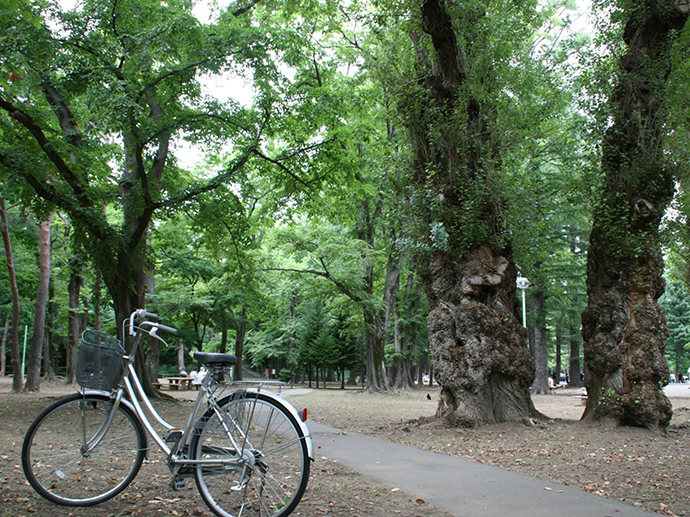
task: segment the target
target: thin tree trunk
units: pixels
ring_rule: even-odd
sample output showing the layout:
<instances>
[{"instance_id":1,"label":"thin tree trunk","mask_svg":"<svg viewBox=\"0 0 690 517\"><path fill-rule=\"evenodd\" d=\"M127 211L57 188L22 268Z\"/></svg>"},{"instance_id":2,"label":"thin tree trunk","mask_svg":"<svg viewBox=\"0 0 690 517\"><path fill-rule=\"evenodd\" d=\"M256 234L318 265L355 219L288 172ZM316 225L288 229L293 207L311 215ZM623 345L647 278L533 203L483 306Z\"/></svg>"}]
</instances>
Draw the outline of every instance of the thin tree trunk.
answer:
<instances>
[{"instance_id":1,"label":"thin tree trunk","mask_svg":"<svg viewBox=\"0 0 690 517\"><path fill-rule=\"evenodd\" d=\"M571 327L570 331L571 335L570 342L569 384L572 387L582 387L583 383L581 377L581 371L582 373L580 358L580 342L578 338L578 333L576 327Z\"/></svg>"},{"instance_id":2,"label":"thin tree trunk","mask_svg":"<svg viewBox=\"0 0 690 517\"><path fill-rule=\"evenodd\" d=\"M562 370L562 343L563 339L562 332L562 328L559 324L556 329L556 341L555 345L556 349L556 361L555 376L554 380L557 385L560 381L560 378Z\"/></svg>"},{"instance_id":3,"label":"thin tree trunk","mask_svg":"<svg viewBox=\"0 0 690 517\"><path fill-rule=\"evenodd\" d=\"M83 282L82 277L75 271L79 268L76 261L72 261L72 270L68 287L69 310L68 323L68 338L66 344L66 366L65 383L72 384L75 379L78 351L82 329L81 325L80 308L80 293Z\"/></svg>"},{"instance_id":4,"label":"thin tree trunk","mask_svg":"<svg viewBox=\"0 0 690 517\"><path fill-rule=\"evenodd\" d=\"M25 391L34 392L40 389L40 375L45 332L46 312L50 283L51 257L51 227L53 216L51 215L47 220L39 223L39 278L35 302L34 324L31 343L28 354L26 384Z\"/></svg>"},{"instance_id":5,"label":"thin tree trunk","mask_svg":"<svg viewBox=\"0 0 690 517\"><path fill-rule=\"evenodd\" d=\"M178 368L180 372L187 372L185 361L185 354L184 341L180 338L178 338L177 343L177 348Z\"/></svg>"},{"instance_id":6,"label":"thin tree trunk","mask_svg":"<svg viewBox=\"0 0 690 517\"><path fill-rule=\"evenodd\" d=\"M400 331L400 325L399 321L400 317L399 311L396 307L393 311L393 348L395 356L393 361L393 365L389 367L389 376L388 374L389 384L392 389L401 389L403 382L402 378L403 358L403 340Z\"/></svg>"},{"instance_id":7,"label":"thin tree trunk","mask_svg":"<svg viewBox=\"0 0 690 517\"><path fill-rule=\"evenodd\" d=\"M5 320L3 335L2 340L0 346L0 377L5 377L6 359L6 345L7 337L9 329L10 320L7 316Z\"/></svg>"},{"instance_id":8,"label":"thin tree trunk","mask_svg":"<svg viewBox=\"0 0 690 517\"><path fill-rule=\"evenodd\" d=\"M147 370L148 376L151 382L157 382L158 377L160 353L162 348L162 342L158 339L153 339L149 338L147 344L147 351L145 359L145 366Z\"/></svg>"},{"instance_id":9,"label":"thin tree trunk","mask_svg":"<svg viewBox=\"0 0 690 517\"><path fill-rule=\"evenodd\" d=\"M55 380L56 375L53 366L53 354L51 349L52 343L49 337L48 326L48 322L46 325L46 333L44 337L42 360L43 380L46 381L51 381Z\"/></svg>"},{"instance_id":10,"label":"thin tree trunk","mask_svg":"<svg viewBox=\"0 0 690 517\"><path fill-rule=\"evenodd\" d=\"M385 334L383 327L383 315L374 313L365 308L364 313L366 348L366 380L367 388L372 391L384 391L388 389L387 379L384 362L385 358Z\"/></svg>"},{"instance_id":11,"label":"thin tree trunk","mask_svg":"<svg viewBox=\"0 0 690 517\"><path fill-rule=\"evenodd\" d=\"M417 356L417 385L422 388L424 384L423 380L424 374L424 361L425 357L424 355L423 348L419 345Z\"/></svg>"},{"instance_id":12,"label":"thin tree trunk","mask_svg":"<svg viewBox=\"0 0 690 517\"><path fill-rule=\"evenodd\" d=\"M397 355L396 360L396 375L393 384L394 389L410 389L415 388L412 372L413 365L410 359L410 338L402 335L400 324L400 315L397 306L394 310L394 336L395 350ZM409 322L411 320L412 312L410 305L410 299L414 285L414 274L410 273L407 279L403 301L406 308L406 314Z\"/></svg>"},{"instance_id":13,"label":"thin tree trunk","mask_svg":"<svg viewBox=\"0 0 690 517\"><path fill-rule=\"evenodd\" d=\"M56 363L56 354L54 348L54 328L56 304L54 300L55 293L54 290L54 282L51 277L49 284L48 300L46 314L46 324L44 341L43 362L43 379L47 381L51 381L55 380L57 376Z\"/></svg>"},{"instance_id":14,"label":"thin tree trunk","mask_svg":"<svg viewBox=\"0 0 690 517\"><path fill-rule=\"evenodd\" d=\"M233 373L233 379L240 382L243 378L243 351L246 332L246 307L243 307L239 318L236 318L236 334L235 349L234 353L236 357L236 364Z\"/></svg>"},{"instance_id":15,"label":"thin tree trunk","mask_svg":"<svg viewBox=\"0 0 690 517\"><path fill-rule=\"evenodd\" d=\"M102 274L100 269L96 268L96 276L94 284L93 300L94 308L93 306L94 318L94 330L98 331L102 331L102 307L103 303L102 298L102 289L103 283Z\"/></svg>"},{"instance_id":16,"label":"thin tree trunk","mask_svg":"<svg viewBox=\"0 0 690 517\"><path fill-rule=\"evenodd\" d=\"M21 371L22 363L19 349L18 332L20 312L20 302L15 273L12 250L9 235L9 225L4 197L0 197L0 221L2 224L2 233L6 256L12 303L12 314L9 332L9 340L11 352L13 373L13 377L12 392L21 392L23 385L22 373Z\"/></svg>"},{"instance_id":17,"label":"thin tree trunk","mask_svg":"<svg viewBox=\"0 0 690 517\"><path fill-rule=\"evenodd\" d=\"M534 287L533 304L533 313L535 321L534 332L534 343L533 348L535 371L535 376L532 388L532 394L549 394L548 375L548 359L547 336L547 331L545 323L545 296L543 287L535 283Z\"/></svg>"},{"instance_id":18,"label":"thin tree trunk","mask_svg":"<svg viewBox=\"0 0 690 517\"><path fill-rule=\"evenodd\" d=\"M221 310L221 337L218 349L218 353L226 353L227 349L228 333L229 325L229 321L227 313L225 310Z\"/></svg>"}]
</instances>

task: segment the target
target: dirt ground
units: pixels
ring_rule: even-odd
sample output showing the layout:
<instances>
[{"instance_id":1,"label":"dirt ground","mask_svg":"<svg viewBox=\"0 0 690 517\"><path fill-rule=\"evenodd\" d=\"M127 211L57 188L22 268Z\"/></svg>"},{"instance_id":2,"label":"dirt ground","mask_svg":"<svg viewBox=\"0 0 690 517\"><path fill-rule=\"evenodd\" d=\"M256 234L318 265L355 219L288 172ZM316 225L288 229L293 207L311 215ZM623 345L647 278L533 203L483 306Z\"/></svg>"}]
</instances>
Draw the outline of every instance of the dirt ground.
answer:
<instances>
[{"instance_id":1,"label":"dirt ground","mask_svg":"<svg viewBox=\"0 0 690 517\"><path fill-rule=\"evenodd\" d=\"M690 516L690 466L687 445L690 434L690 398L671 398L674 408L674 420L665 435L642 430L578 423L583 409L576 390L565 390L554 395L534 397L536 408L553 418L552 422L532 426L495 425L477 429L449 429L426 420L435 412L437 391L427 389L383 395L353 390L342 391L334 388L287 396L297 408L307 407L310 419L348 431L362 432L440 453L456 455L593 492L601 496L620 500L669 516ZM173 492L169 487L170 476L159 451L154 450L133 484L120 496L93 508L64 508L45 501L28 486L21 470L20 452L25 431L41 410L58 398L73 393L74 389L58 383L43 384L39 394L10 394L10 379L0 380L0 517L39 516L211 516L193 485L185 492ZM292 515L344 517L450 517L447 513L394 487L377 483L336 462L320 457L317 452L305 498ZM177 400L157 402L156 406L164 417L174 423L182 422L190 409L194 392L172 392Z\"/></svg>"}]
</instances>

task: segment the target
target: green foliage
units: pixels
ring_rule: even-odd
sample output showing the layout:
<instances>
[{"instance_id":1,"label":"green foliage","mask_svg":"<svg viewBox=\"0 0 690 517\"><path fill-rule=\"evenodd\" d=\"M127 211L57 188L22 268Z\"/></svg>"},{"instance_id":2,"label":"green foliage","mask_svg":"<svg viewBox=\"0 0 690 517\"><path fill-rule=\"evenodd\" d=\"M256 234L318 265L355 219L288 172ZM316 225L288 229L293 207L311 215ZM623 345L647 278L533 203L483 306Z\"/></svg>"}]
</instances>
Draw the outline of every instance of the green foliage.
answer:
<instances>
[{"instance_id":1,"label":"green foliage","mask_svg":"<svg viewBox=\"0 0 690 517\"><path fill-rule=\"evenodd\" d=\"M659 301L660 305L665 308L669 334L665 354L672 373L676 374L681 373L687 377L687 371L690 364L690 297L681 283L668 283L664 294Z\"/></svg>"},{"instance_id":2,"label":"green foliage","mask_svg":"<svg viewBox=\"0 0 690 517\"><path fill-rule=\"evenodd\" d=\"M0 0L0 99L30 116L47 140L44 146L4 108L0 113L0 175L4 190L38 217L56 208L69 222L73 249L87 260L85 297L91 297L92 263L113 274L113 258L124 251L132 259L137 218L151 216L142 253L156 280L156 293L148 302L169 323L178 326L188 348L216 349L224 317L229 323L230 342L241 328L248 328L246 351L253 365L277 364L282 375L304 365L361 371L365 310L377 315L386 308L383 296L390 260L407 273L411 257L437 251L462 253L483 243L511 251L523 274L546 289L549 327L576 321L585 299L585 260L591 208L602 188L598 143L610 122L607 104L621 39L623 3L596 2L603 31L594 39L570 32L568 13L572 2L492 1L446 2L467 64L467 81L452 95L455 106L480 103L482 131L492 137L473 142L468 109L452 109L427 94L434 48L419 27L419 4L412 2L261 1L212 6L209 20L196 19L189 1L84 1L71 10L21 1ZM675 49L670 102L669 145L678 186L677 217L668 219L665 236L677 277L689 283L687 205L687 114L684 105L690 83L685 46ZM24 311L30 310L35 281L34 237L25 217L13 214L12 233ZM404 353L412 361L427 348L424 295L417 290L409 301L398 295L401 333L417 347ZM53 259L57 302L64 308L71 252L62 237ZM468 150L481 143L485 152L478 168L469 167ZM180 143L191 145L199 158L196 168L188 168ZM426 152L413 186L408 185L410 164ZM685 339L673 322L668 354ZM251 101L227 98L226 92L251 90ZM620 214L609 213L608 227L620 229ZM167 153L160 174L153 173L166 145ZM176 360L172 349L164 352L163 366ZM66 310L61 312L55 327L63 333ZM54 87L60 100L47 94L46 83ZM69 172L59 167L51 150L60 157ZM224 92L212 88L213 81L222 82Z\"/></svg>"},{"instance_id":3,"label":"green foliage","mask_svg":"<svg viewBox=\"0 0 690 517\"><path fill-rule=\"evenodd\" d=\"M360 348L349 332L345 320L342 316L336 320L328 313L322 300L316 299L302 304L297 331L297 363L302 366L310 367L312 366L322 370L330 368L334 368L343 372L347 369L356 369L362 367L361 354Z\"/></svg>"},{"instance_id":4,"label":"green foliage","mask_svg":"<svg viewBox=\"0 0 690 517\"><path fill-rule=\"evenodd\" d=\"M35 8L31 0L0 0L0 22L10 22L17 17L21 17L23 19L32 23L37 28L39 27L42 21L42 17L38 13L38 9ZM0 77L0 84L6 88L8 84L6 78Z\"/></svg>"},{"instance_id":5,"label":"green foliage","mask_svg":"<svg viewBox=\"0 0 690 517\"><path fill-rule=\"evenodd\" d=\"M297 331L298 357L299 362L306 365L319 367L328 366L331 359L327 355L334 352L333 347L334 340L332 334L332 324L329 316L325 311L324 303L321 300L317 299L312 302L305 305L301 313L300 323Z\"/></svg>"}]
</instances>

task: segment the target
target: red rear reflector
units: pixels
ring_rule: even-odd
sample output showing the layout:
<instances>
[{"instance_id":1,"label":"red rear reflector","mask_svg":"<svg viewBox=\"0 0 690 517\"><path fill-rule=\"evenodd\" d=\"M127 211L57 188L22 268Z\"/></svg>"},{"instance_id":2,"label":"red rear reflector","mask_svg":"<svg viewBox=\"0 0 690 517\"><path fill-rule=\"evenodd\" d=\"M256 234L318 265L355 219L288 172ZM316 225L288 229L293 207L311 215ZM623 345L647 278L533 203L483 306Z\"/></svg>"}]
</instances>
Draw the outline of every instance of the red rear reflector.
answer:
<instances>
[{"instance_id":1,"label":"red rear reflector","mask_svg":"<svg viewBox=\"0 0 690 517\"><path fill-rule=\"evenodd\" d=\"M303 408L300 416L302 421L305 422L307 421L307 407Z\"/></svg>"}]
</instances>

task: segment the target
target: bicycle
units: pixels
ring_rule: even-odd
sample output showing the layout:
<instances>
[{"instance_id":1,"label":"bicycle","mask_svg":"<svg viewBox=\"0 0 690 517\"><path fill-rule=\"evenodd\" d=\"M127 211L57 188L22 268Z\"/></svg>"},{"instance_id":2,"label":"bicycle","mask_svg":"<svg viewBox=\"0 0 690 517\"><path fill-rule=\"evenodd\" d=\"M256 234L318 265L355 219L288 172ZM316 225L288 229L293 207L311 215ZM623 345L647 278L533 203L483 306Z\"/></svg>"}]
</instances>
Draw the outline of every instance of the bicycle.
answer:
<instances>
[{"instance_id":1,"label":"bicycle","mask_svg":"<svg viewBox=\"0 0 690 517\"><path fill-rule=\"evenodd\" d=\"M176 329L160 324L155 314L137 309L123 324L123 336L128 332L133 338L132 350L127 355L118 340L107 334L87 330L82 336L76 377L82 389L77 393L56 402L42 412L27 430L22 449L22 464L27 480L40 495L52 502L66 506L89 506L99 504L119 494L133 481L149 451L149 435L166 455L166 463L172 473L171 486L173 490L185 489L187 479L193 477L204 502L215 515L222 517L241 517L260 516L287 517L302 500L315 450L303 417L283 398L261 388L242 388L224 395L224 380L237 360L230 354L196 352L193 357L208 370L184 429L178 428L165 421L154 408L144 390L133 366L136 352L146 334L164 342L157 332L176 334ZM166 430L163 436L157 432L144 411L142 403L150 415Z\"/></svg>"}]
</instances>

